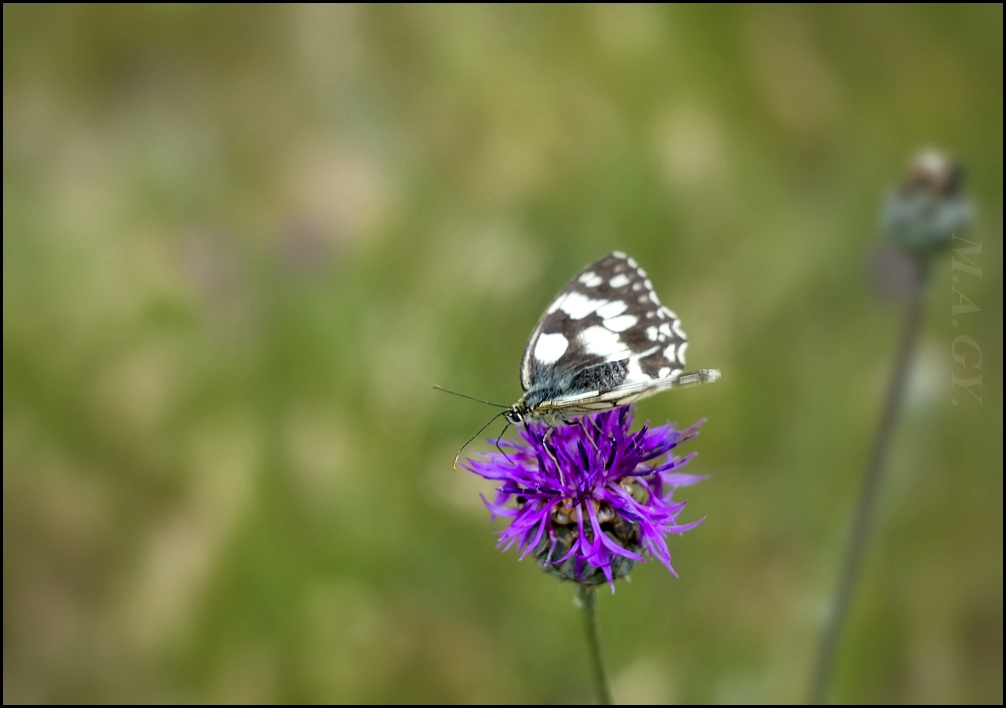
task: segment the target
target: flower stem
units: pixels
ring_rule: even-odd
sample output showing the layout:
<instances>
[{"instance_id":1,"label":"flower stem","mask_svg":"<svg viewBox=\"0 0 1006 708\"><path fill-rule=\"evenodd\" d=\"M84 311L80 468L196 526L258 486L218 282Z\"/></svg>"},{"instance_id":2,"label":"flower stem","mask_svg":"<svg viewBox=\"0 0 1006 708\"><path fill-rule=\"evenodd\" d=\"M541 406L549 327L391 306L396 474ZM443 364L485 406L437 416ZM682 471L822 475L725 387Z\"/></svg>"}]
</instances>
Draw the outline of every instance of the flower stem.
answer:
<instances>
[{"instance_id":1,"label":"flower stem","mask_svg":"<svg viewBox=\"0 0 1006 708\"><path fill-rule=\"evenodd\" d=\"M578 585L579 604L583 613L588 645L590 650L595 688L599 705L613 705L609 682L605 668L600 640L600 634L597 620L595 591L593 587Z\"/></svg>"},{"instance_id":2,"label":"flower stem","mask_svg":"<svg viewBox=\"0 0 1006 708\"><path fill-rule=\"evenodd\" d=\"M850 537L834 597L820 645L811 690L810 703L823 704L833 668L836 651L852 594L854 589L873 522L873 513L884 460L891 438L903 395L908 372L920 328L923 301L929 263L922 257L914 261L913 281L905 316L904 327L880 422L862 482Z\"/></svg>"}]
</instances>

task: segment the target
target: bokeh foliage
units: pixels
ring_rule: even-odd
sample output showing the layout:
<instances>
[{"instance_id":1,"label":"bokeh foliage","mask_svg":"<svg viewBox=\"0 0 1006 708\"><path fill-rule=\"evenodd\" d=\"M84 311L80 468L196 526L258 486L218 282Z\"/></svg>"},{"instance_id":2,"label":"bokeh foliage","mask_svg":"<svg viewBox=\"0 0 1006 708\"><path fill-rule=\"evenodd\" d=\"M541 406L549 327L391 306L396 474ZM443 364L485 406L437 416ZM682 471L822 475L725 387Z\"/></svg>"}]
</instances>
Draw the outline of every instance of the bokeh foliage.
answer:
<instances>
[{"instance_id":1,"label":"bokeh foliage","mask_svg":"<svg viewBox=\"0 0 1006 708\"><path fill-rule=\"evenodd\" d=\"M584 264L617 247L637 258L691 335L690 366L721 368L722 382L644 401L640 417L688 424L707 417L690 471L714 476L691 490L685 520L707 516L704 526L670 543L679 580L649 562L599 606L618 701L802 701L899 332L898 270L876 234L883 199L915 150L933 144L961 158L979 215L980 279L952 271L949 254L933 273L923 341L887 469L876 529L841 651L833 698L859 702L1002 701L1002 6L3 6L3 353L4 701L585 701L591 692L573 589L494 549L479 482L450 468L456 448L492 414L488 408L433 392L434 382L508 404L518 397L517 366L528 332L552 295ZM982 403L952 386L954 337L968 335L982 348ZM982 309L952 322L953 285Z\"/></svg>"}]
</instances>

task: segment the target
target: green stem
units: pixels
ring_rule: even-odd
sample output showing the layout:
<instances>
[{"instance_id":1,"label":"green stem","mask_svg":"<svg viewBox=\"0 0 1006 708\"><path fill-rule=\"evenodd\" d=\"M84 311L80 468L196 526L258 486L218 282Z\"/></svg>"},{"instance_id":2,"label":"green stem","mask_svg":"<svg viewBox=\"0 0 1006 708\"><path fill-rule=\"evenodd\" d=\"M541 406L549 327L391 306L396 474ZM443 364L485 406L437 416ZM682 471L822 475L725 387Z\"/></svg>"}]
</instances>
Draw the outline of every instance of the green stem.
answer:
<instances>
[{"instance_id":1,"label":"green stem","mask_svg":"<svg viewBox=\"0 0 1006 708\"><path fill-rule=\"evenodd\" d=\"M903 332L882 415L862 482L851 533L833 601L820 645L811 690L810 703L823 704L830 679L841 632L859 572L863 555L872 527L875 503L885 456L890 442L902 399L909 368L920 328L928 263L920 258L913 264L915 269L910 297L906 312Z\"/></svg>"},{"instance_id":2,"label":"green stem","mask_svg":"<svg viewBox=\"0 0 1006 708\"><path fill-rule=\"evenodd\" d=\"M590 651L594 682L599 705L613 705L608 677L605 669L596 612L596 599L593 587L578 585L579 604L583 613L588 645Z\"/></svg>"}]
</instances>

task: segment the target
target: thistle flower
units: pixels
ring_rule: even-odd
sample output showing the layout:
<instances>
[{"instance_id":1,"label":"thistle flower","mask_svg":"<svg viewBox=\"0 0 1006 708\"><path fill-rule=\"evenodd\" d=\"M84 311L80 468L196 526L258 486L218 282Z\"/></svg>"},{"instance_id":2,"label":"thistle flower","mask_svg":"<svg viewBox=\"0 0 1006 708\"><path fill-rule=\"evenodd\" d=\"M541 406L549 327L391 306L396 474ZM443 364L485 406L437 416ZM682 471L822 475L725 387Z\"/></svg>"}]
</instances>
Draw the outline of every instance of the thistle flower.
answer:
<instances>
[{"instance_id":1,"label":"thistle flower","mask_svg":"<svg viewBox=\"0 0 1006 708\"><path fill-rule=\"evenodd\" d=\"M645 560L644 553L656 557L676 576L665 539L667 533L691 530L703 520L678 525L677 520L686 503L672 501L674 489L698 483L706 477L684 474L679 471L696 453L679 458L670 454L678 445L696 436L699 423L681 432L672 424L630 432L634 411L631 405L552 428L538 423L518 428L520 440L501 439L496 441L501 450L463 463L464 468L487 479L500 482L494 502L482 497L493 517L511 517L510 525L500 533L499 547L505 550L517 545L522 558L532 553L546 572L588 587L608 582L614 592L614 579L626 577L635 563Z\"/></svg>"}]
</instances>

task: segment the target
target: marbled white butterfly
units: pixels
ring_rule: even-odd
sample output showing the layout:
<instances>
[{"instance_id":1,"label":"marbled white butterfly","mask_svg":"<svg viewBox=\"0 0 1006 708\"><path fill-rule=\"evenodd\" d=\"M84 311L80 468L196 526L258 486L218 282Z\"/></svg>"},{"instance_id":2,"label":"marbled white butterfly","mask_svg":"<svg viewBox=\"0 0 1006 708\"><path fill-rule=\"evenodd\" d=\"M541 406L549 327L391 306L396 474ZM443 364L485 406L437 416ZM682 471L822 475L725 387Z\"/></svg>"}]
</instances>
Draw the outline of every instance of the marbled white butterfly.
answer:
<instances>
[{"instance_id":1,"label":"marbled white butterfly","mask_svg":"<svg viewBox=\"0 0 1006 708\"><path fill-rule=\"evenodd\" d=\"M523 397L500 413L512 425L539 421L551 426L565 425L573 418L620 407L668 389L716 381L721 375L717 369L703 369L683 374L688 341L677 316L660 303L645 272L626 254L616 251L585 267L556 297L533 329L523 355L520 372ZM489 426L491 419L472 439Z\"/></svg>"},{"instance_id":2,"label":"marbled white butterfly","mask_svg":"<svg viewBox=\"0 0 1006 708\"><path fill-rule=\"evenodd\" d=\"M533 329L521 361L520 378L524 393L520 400L502 413L511 424L538 421L554 426L568 423L571 417L586 415L626 405L668 389L715 381L721 376L717 369L705 369L683 373L688 342L677 315L661 304L645 272L627 255L617 250L584 268L556 297Z\"/></svg>"}]
</instances>

